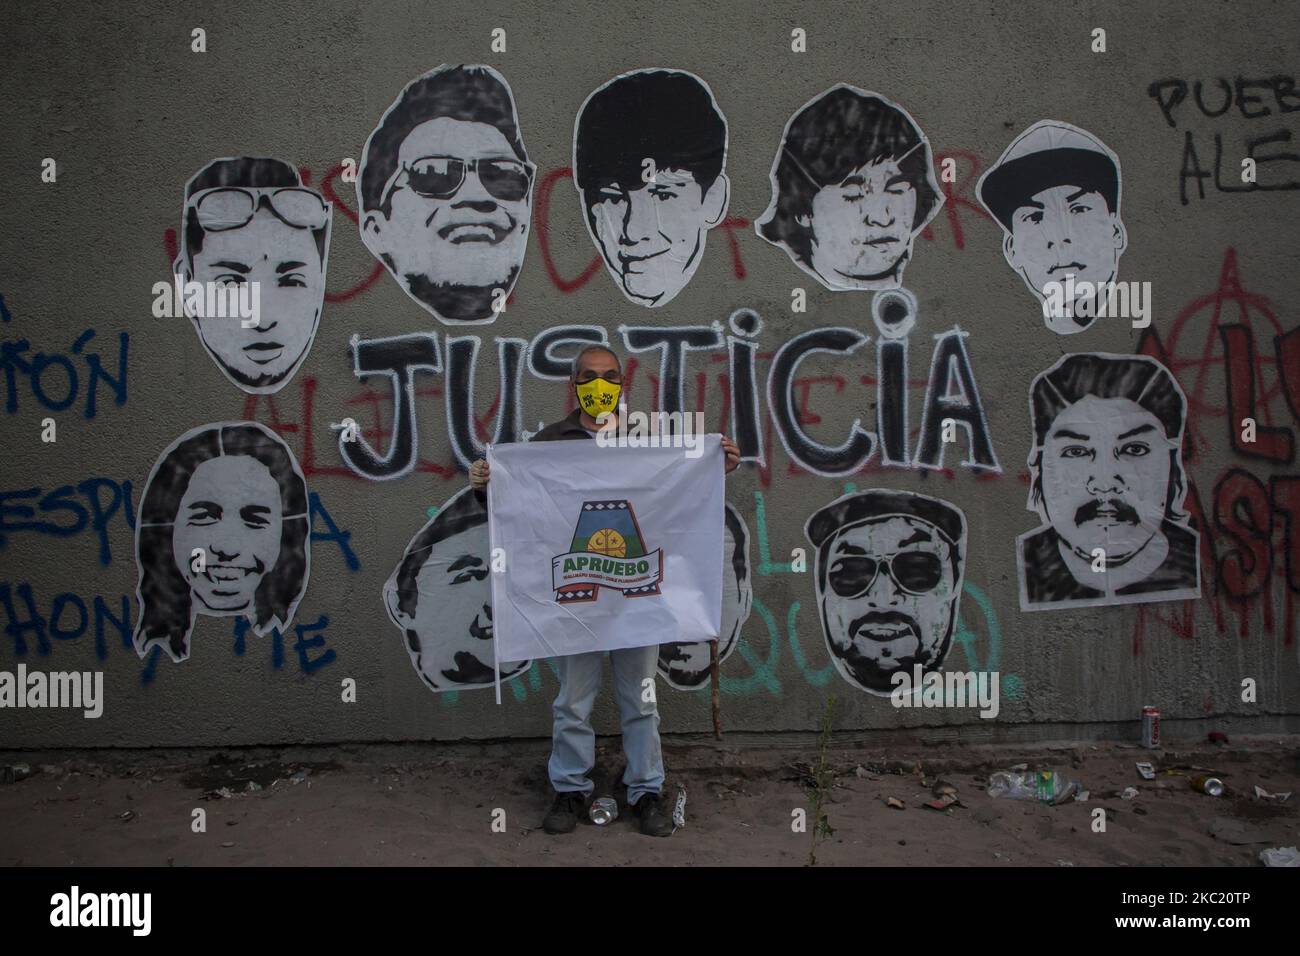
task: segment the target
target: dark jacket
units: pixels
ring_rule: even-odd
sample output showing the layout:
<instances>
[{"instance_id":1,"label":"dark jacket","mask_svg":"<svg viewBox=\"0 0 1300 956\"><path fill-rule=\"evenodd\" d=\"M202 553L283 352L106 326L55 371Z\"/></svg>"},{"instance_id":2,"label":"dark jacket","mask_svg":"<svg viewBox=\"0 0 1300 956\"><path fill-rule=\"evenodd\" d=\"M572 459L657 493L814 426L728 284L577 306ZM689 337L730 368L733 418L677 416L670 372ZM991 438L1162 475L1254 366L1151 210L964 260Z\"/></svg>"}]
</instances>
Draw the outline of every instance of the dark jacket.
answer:
<instances>
[{"instance_id":1,"label":"dark jacket","mask_svg":"<svg viewBox=\"0 0 1300 956\"><path fill-rule=\"evenodd\" d=\"M1028 601L1032 604L1046 604L1094 599L1104 596L1104 591L1078 583L1061 556L1058 546L1060 539L1054 529L1048 527L1026 539L1023 551L1024 572ZM1116 596L1124 596L1182 590L1195 587L1197 580L1197 537L1183 526L1164 519L1161 528L1169 544L1169 552L1161 565L1145 578L1115 591Z\"/></svg>"},{"instance_id":2,"label":"dark jacket","mask_svg":"<svg viewBox=\"0 0 1300 956\"><path fill-rule=\"evenodd\" d=\"M544 427L541 431L532 436L531 441L549 441L583 439L591 439L595 436L582 425L580 420L581 414L581 409L575 409L571 414L560 420Z\"/></svg>"}]
</instances>

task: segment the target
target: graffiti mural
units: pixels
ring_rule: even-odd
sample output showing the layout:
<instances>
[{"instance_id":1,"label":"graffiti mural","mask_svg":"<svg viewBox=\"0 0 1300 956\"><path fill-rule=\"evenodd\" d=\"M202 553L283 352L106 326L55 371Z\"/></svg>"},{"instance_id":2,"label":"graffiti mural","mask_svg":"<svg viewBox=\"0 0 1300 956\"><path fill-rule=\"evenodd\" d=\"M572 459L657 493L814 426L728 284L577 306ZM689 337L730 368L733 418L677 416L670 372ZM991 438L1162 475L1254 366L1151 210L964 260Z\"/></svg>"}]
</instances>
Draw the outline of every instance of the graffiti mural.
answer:
<instances>
[{"instance_id":1,"label":"graffiti mural","mask_svg":"<svg viewBox=\"0 0 1300 956\"><path fill-rule=\"evenodd\" d=\"M411 81L387 110L367 140L356 182L361 239L414 301L446 324L490 323L503 310L522 266L530 223L535 167L528 159L508 82L489 66L444 65Z\"/></svg>"},{"instance_id":2,"label":"graffiti mural","mask_svg":"<svg viewBox=\"0 0 1300 956\"><path fill-rule=\"evenodd\" d=\"M279 391L303 363L314 341L322 312L333 209L319 193L304 186L296 169L290 163L270 158L238 157L213 160L196 173L186 185L181 231L182 241L173 265L177 296L208 354L231 382L247 392L266 394ZM255 309L235 317L206 305L216 298L201 291L237 293L242 301L255 303Z\"/></svg>"},{"instance_id":3,"label":"graffiti mural","mask_svg":"<svg viewBox=\"0 0 1300 956\"><path fill-rule=\"evenodd\" d=\"M743 626L749 616L754 601L749 550L749 532L742 516L731 504L725 506L723 545L723 593L717 655L719 666L729 657L739 644ZM658 672L669 685L680 690L694 690L708 686L710 681L710 642L682 643L660 644L658 655Z\"/></svg>"},{"instance_id":4,"label":"graffiti mural","mask_svg":"<svg viewBox=\"0 0 1300 956\"><path fill-rule=\"evenodd\" d=\"M287 629L306 589L310 567L310 511L305 479L291 451L273 431L255 422L222 422L194 428L173 442L156 462L141 493L136 529L139 615L133 645L143 659L156 645L178 663L189 658L191 634L197 614L245 617L257 635Z\"/></svg>"},{"instance_id":5,"label":"graffiti mural","mask_svg":"<svg viewBox=\"0 0 1300 956\"><path fill-rule=\"evenodd\" d=\"M629 354L625 386L629 391L639 368L646 367L655 394L649 410L688 411L689 363L725 363L718 385L727 398L718 428L735 435L744 461L764 465L768 455L764 444L779 440L795 467L830 478L851 474L870 464L879 450L884 465L946 472L945 457L965 446L959 466L990 475L1001 472L967 344L971 334L957 326L934 336L915 449L910 449L908 391L919 384L908 377L909 335L915 324L915 299L905 290L892 290L875 313L880 335L875 363L860 353L872 340L857 328L815 327L780 344L772 355L766 381L767 427L756 368L764 323L754 309L735 309L727 323L673 327L619 326L616 334ZM344 473L372 480L396 479L418 469L449 478L483 455L484 444L519 440L526 435L523 406L524 371L545 382L567 379L574 354L586 345L611 343L611 335L598 325L572 325L547 328L529 340L495 336L497 393L484 412L476 411L474 397L477 366L491 353L479 337L421 333L367 340L353 336L354 371L359 379L386 378L391 385L368 392L364 402L376 410L376 423L371 429L350 429L335 421ZM834 445L816 440L806 428L809 377L800 367L818 352L845 359L844 370L875 386L874 404L869 393L855 398L870 417L854 419L844 441ZM452 455L449 464L420 463L416 401L425 394L441 398ZM702 410L707 392L702 372L696 372L693 405ZM442 374L443 383L423 389L415 383L417 373ZM304 461L312 462L312 473L339 473L315 466L310 442L304 441ZM640 365L642 355L657 362Z\"/></svg>"},{"instance_id":6,"label":"graffiti mural","mask_svg":"<svg viewBox=\"0 0 1300 956\"><path fill-rule=\"evenodd\" d=\"M1046 326L1061 335L1082 331L1095 321L1099 309L1081 307L1079 299L1091 298L1098 286L1115 281L1119 259L1127 247L1127 233L1120 218L1121 180L1119 158L1095 136L1067 123L1045 119L1026 129L982 176L976 188L981 202L1004 230L1003 254L1008 263L1042 304ZM1051 284L1062 286L1069 282L1071 291L1080 290L1064 303Z\"/></svg>"},{"instance_id":7,"label":"graffiti mural","mask_svg":"<svg viewBox=\"0 0 1300 956\"><path fill-rule=\"evenodd\" d=\"M727 147L727 124L707 84L692 73L654 69L622 74L599 88L584 101L576 119L573 149L574 178L587 228L609 273L630 302L653 308L667 304L685 287L697 269L703 255L708 231L724 221L731 187L724 171Z\"/></svg>"},{"instance_id":8,"label":"graffiti mural","mask_svg":"<svg viewBox=\"0 0 1300 956\"><path fill-rule=\"evenodd\" d=\"M467 487L447 501L409 543L401 561L384 586L384 601L390 619L401 631L414 668L429 689L436 692L494 686L494 656L490 574L491 567L486 504L482 496ZM507 680L528 671L532 661L501 662L501 680Z\"/></svg>"},{"instance_id":9,"label":"graffiti mural","mask_svg":"<svg viewBox=\"0 0 1300 956\"><path fill-rule=\"evenodd\" d=\"M927 672L940 669L951 645L959 609L967 544L967 526L964 514L950 503L924 495L889 489L873 489L847 494L815 512L806 523L805 534L816 550L815 585L826 644L839 674L850 684L871 694L888 696L894 688L893 676L900 673L911 677L916 666Z\"/></svg>"},{"instance_id":10,"label":"graffiti mural","mask_svg":"<svg viewBox=\"0 0 1300 956\"><path fill-rule=\"evenodd\" d=\"M1200 597L1198 537L1182 508L1188 486L1181 455L1187 404L1181 388L1165 366L1148 357L1084 353L1067 355L1034 379L1030 389L1030 410L1035 439L1028 460L1032 483L1027 507L1038 514L1043 525L1017 539L1021 607L1023 611L1185 599Z\"/></svg>"},{"instance_id":11,"label":"graffiti mural","mask_svg":"<svg viewBox=\"0 0 1300 956\"><path fill-rule=\"evenodd\" d=\"M900 287L904 269L912 254L914 240L937 213L944 200L934 173L930 142L903 107L877 94L840 83L808 102L788 120L770 172L772 197L768 208L754 225L760 237L783 248L797 266L831 290L880 290Z\"/></svg>"}]
</instances>

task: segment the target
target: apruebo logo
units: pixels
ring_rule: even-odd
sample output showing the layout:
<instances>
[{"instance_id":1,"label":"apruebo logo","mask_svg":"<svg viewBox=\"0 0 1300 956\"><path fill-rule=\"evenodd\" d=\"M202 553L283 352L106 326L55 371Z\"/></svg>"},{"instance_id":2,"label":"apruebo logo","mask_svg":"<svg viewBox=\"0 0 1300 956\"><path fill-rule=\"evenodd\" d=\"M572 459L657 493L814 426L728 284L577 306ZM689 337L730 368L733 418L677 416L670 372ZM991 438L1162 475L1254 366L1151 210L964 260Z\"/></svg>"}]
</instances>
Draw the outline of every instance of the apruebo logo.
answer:
<instances>
[{"instance_id":1,"label":"apruebo logo","mask_svg":"<svg viewBox=\"0 0 1300 956\"><path fill-rule=\"evenodd\" d=\"M625 597L659 595L663 573L661 548L649 553L631 504L626 500L584 502L577 521L569 552L553 558L553 585L556 590L556 602L565 604L597 600L600 586L622 591Z\"/></svg>"}]
</instances>

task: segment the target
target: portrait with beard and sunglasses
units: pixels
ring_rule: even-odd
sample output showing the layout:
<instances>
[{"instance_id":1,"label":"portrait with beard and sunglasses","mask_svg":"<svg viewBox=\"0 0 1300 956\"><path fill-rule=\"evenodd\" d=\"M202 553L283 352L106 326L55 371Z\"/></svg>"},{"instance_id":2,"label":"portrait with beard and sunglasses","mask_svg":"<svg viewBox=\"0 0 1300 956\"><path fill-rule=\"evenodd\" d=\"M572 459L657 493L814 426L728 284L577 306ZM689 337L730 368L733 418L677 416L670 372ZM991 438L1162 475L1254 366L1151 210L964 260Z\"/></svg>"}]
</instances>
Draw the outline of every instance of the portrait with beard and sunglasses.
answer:
<instances>
[{"instance_id":1,"label":"portrait with beard and sunglasses","mask_svg":"<svg viewBox=\"0 0 1300 956\"><path fill-rule=\"evenodd\" d=\"M1032 481L1027 508L1038 513L1044 525L1018 538L1021 610L1038 610L1199 598L1198 535L1181 509L1187 489L1180 450L1186 414L1185 396L1171 373L1156 360L1143 356L1088 353L1067 355L1034 379L1030 389L1030 410L1036 439L1028 460Z\"/></svg>"},{"instance_id":2,"label":"portrait with beard and sunglasses","mask_svg":"<svg viewBox=\"0 0 1300 956\"><path fill-rule=\"evenodd\" d=\"M869 693L887 697L893 689L892 677L900 671L911 676L916 665L926 672L939 670L948 652L959 611L966 543L966 516L950 503L923 495L889 489L872 489L847 495L818 510L808 521L804 532L816 550L816 588L825 640L838 672L847 682Z\"/></svg>"},{"instance_id":3,"label":"portrait with beard and sunglasses","mask_svg":"<svg viewBox=\"0 0 1300 956\"><path fill-rule=\"evenodd\" d=\"M360 236L366 246L420 305L447 324L479 324L493 321L513 288L523 262L530 223L534 165L529 162L518 125L512 93L503 77L488 66L442 66L412 81L383 116L366 143L357 179Z\"/></svg>"}]
</instances>

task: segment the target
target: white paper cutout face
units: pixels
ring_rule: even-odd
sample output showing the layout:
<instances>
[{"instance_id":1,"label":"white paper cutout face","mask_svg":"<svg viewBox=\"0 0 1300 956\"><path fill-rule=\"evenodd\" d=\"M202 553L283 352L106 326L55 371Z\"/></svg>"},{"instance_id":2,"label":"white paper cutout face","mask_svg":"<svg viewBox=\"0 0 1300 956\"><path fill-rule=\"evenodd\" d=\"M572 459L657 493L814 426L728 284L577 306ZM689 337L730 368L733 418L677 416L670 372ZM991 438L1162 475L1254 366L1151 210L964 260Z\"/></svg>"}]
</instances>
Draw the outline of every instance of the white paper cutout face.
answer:
<instances>
[{"instance_id":1,"label":"white paper cutout face","mask_svg":"<svg viewBox=\"0 0 1300 956\"><path fill-rule=\"evenodd\" d=\"M1062 356L1053 366L1035 377L1028 394L1034 442L1027 460L1032 481L1026 508L1038 514L1040 525L1017 538L1017 563L1021 610L1028 611L1190 599L1200 595L1199 534L1182 508L1188 490L1179 451L1186 422L1187 400L1174 376L1160 363L1146 356L1103 353L1076 353Z\"/></svg>"},{"instance_id":2,"label":"white paper cutout face","mask_svg":"<svg viewBox=\"0 0 1300 956\"><path fill-rule=\"evenodd\" d=\"M608 271L630 302L648 307L660 307L671 301L690 282L702 259L709 230L723 222L729 201L729 182L724 171L727 146L727 124L706 82L689 72L655 68L620 75L593 92L579 110L574 129L574 179L589 232Z\"/></svg>"},{"instance_id":3,"label":"white paper cutout face","mask_svg":"<svg viewBox=\"0 0 1300 956\"><path fill-rule=\"evenodd\" d=\"M842 183L821 188L813 198L811 215L808 220L812 244L811 267L828 284L861 287L895 271L901 259L910 248L917 205L917 192L892 158L853 171Z\"/></svg>"},{"instance_id":4,"label":"white paper cutout face","mask_svg":"<svg viewBox=\"0 0 1300 956\"><path fill-rule=\"evenodd\" d=\"M1119 257L1125 246L1122 230L1115 215L1109 211L1105 198L1098 192L1083 192L1072 184L1051 187L1033 195L1026 204L1015 209L1012 220L1012 230L1007 237L1006 255L1009 262L1029 286L1045 299L1048 282L1064 283L1072 275L1076 284L1110 282L1116 277Z\"/></svg>"},{"instance_id":5,"label":"white paper cutout face","mask_svg":"<svg viewBox=\"0 0 1300 956\"><path fill-rule=\"evenodd\" d=\"M246 328L239 317L191 317L206 348L231 379L248 391L277 391L307 356L319 324L325 293L325 264L311 229L290 226L263 204L243 228L204 232L202 247L192 257L192 280L235 289L244 283L257 283L260 312L257 324Z\"/></svg>"},{"instance_id":6,"label":"white paper cutout face","mask_svg":"<svg viewBox=\"0 0 1300 956\"><path fill-rule=\"evenodd\" d=\"M1164 519L1171 472L1170 454L1177 446L1167 438L1161 420L1130 399L1104 398L1089 395L1059 413L1049 431L1043 448L1042 467L1043 504L1048 519L1062 540L1079 555L1090 559L1094 548L1102 548L1110 561L1125 561L1146 545L1159 530Z\"/></svg>"},{"instance_id":7,"label":"white paper cutout face","mask_svg":"<svg viewBox=\"0 0 1300 956\"><path fill-rule=\"evenodd\" d=\"M976 189L981 203L1004 230L1003 252L1006 260L1041 304L1046 325L1060 334L1072 334L1091 326L1097 309L1076 316L1075 304L1097 284L1113 282L1117 277L1119 259L1127 247L1127 233L1120 217L1122 185L1118 157L1091 133L1059 120L1041 120L1019 135L980 179ZM1071 279L1078 288L1068 309L1058 307ZM1056 292L1048 284L1060 284Z\"/></svg>"},{"instance_id":8,"label":"white paper cutout face","mask_svg":"<svg viewBox=\"0 0 1300 956\"><path fill-rule=\"evenodd\" d=\"M859 524L838 532L828 551L824 581L818 581L827 641L842 675L860 688L878 694L892 691L891 676L901 670L910 675L915 664L932 670L948 651L960 594L960 577L954 570L953 550L934 525L905 514Z\"/></svg>"},{"instance_id":9,"label":"white paper cutout face","mask_svg":"<svg viewBox=\"0 0 1300 956\"><path fill-rule=\"evenodd\" d=\"M877 94L840 84L806 103L788 120L771 170L772 200L754 226L761 237L783 248L799 267L833 291L870 291L899 288L917 236L939 211L944 199L934 172L930 142L904 108Z\"/></svg>"},{"instance_id":10,"label":"white paper cutout face","mask_svg":"<svg viewBox=\"0 0 1300 956\"><path fill-rule=\"evenodd\" d=\"M175 663L188 659L192 633L198 615L243 616L257 636L288 630L306 590L310 573L310 498L302 472L290 449L276 433L260 423L231 421L202 425L177 438L156 461L139 497L135 533L139 612L132 643L141 659L160 647ZM203 569L198 571L195 551L202 553Z\"/></svg>"},{"instance_id":11,"label":"white paper cutout face","mask_svg":"<svg viewBox=\"0 0 1300 956\"><path fill-rule=\"evenodd\" d=\"M205 612L222 617L244 613L252 606L256 589L278 560L282 527L282 508L279 486L264 464L248 456L224 455L201 463L195 470L183 495L173 528L172 548L175 565L191 588L193 596ZM205 570L196 574L190 558L196 548L205 553Z\"/></svg>"},{"instance_id":12,"label":"white paper cutout face","mask_svg":"<svg viewBox=\"0 0 1300 956\"><path fill-rule=\"evenodd\" d=\"M413 579L415 593L410 593L410 580L402 577L406 556L385 586L385 601L391 618L402 631L413 665L430 689L440 691L492 687L494 655L488 529L485 514L466 525L462 521L451 533L418 552L419 568ZM473 493L467 489L451 498L411 544L416 545L432 524L463 511L456 498ZM526 672L532 662L499 662L502 681ZM407 588L406 595L398 595L401 588Z\"/></svg>"},{"instance_id":13,"label":"white paper cutout face","mask_svg":"<svg viewBox=\"0 0 1300 956\"><path fill-rule=\"evenodd\" d=\"M488 67L442 67L410 84L371 135L358 181L362 241L420 305L448 324L473 324L493 321L513 287L524 259L530 222L535 169L528 160L518 130L511 93L503 78ZM392 169L381 182L381 172Z\"/></svg>"},{"instance_id":14,"label":"white paper cutout face","mask_svg":"<svg viewBox=\"0 0 1300 956\"><path fill-rule=\"evenodd\" d=\"M749 567L748 532L738 511L727 504L727 519L724 523L723 558L723 589L718 647L718 660L720 666L738 646L743 626L752 609L753 591ZM679 643L660 644L657 669L672 688L690 690L710 686L710 642ZM733 526L738 527L743 535L738 557ZM739 556L740 567L735 566Z\"/></svg>"},{"instance_id":15,"label":"white paper cutout face","mask_svg":"<svg viewBox=\"0 0 1300 956\"><path fill-rule=\"evenodd\" d=\"M698 267L704 249L706 230L719 223L725 213L727 184L720 176L706 192L689 172L681 170L657 171L655 183L639 184L630 191L615 182L596 191L596 201L589 210L590 221L606 267L630 300L653 307L665 305L684 288Z\"/></svg>"}]
</instances>

